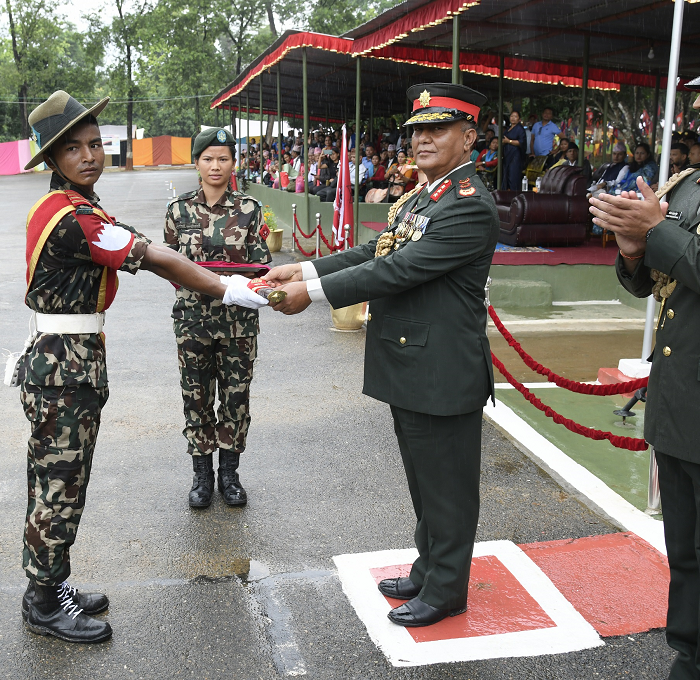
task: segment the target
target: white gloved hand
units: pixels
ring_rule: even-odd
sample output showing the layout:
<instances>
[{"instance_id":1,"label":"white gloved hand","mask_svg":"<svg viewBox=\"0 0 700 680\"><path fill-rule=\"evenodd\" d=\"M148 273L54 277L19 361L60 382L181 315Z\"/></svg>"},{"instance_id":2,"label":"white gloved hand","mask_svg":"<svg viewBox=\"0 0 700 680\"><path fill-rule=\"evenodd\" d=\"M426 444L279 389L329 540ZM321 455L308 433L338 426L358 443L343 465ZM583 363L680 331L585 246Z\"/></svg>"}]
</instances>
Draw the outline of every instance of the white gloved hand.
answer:
<instances>
[{"instance_id":1,"label":"white gloved hand","mask_svg":"<svg viewBox=\"0 0 700 680\"><path fill-rule=\"evenodd\" d=\"M247 287L248 279L240 275L234 275L228 276L220 276L221 282L227 286L223 299L224 304L229 305L237 305L252 309L256 309L268 305L268 300Z\"/></svg>"}]
</instances>

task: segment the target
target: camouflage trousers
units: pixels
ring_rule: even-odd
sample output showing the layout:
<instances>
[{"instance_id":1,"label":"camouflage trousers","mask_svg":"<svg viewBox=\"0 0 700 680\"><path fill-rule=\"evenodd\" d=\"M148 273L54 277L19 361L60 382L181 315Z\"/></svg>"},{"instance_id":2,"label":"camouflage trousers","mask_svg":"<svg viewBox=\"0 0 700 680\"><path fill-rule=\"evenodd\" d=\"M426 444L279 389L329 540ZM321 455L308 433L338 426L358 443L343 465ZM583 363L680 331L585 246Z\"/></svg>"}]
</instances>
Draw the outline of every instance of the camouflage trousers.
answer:
<instances>
[{"instance_id":1,"label":"camouflage trousers","mask_svg":"<svg viewBox=\"0 0 700 680\"><path fill-rule=\"evenodd\" d=\"M212 339L177 335L178 358L186 424L183 433L188 442L188 452L192 455L207 455L213 453L217 448L238 453L244 452L250 422L249 407L249 392L257 350L257 337ZM217 414L213 411L218 387L219 404Z\"/></svg>"},{"instance_id":2,"label":"camouflage trousers","mask_svg":"<svg viewBox=\"0 0 700 680\"><path fill-rule=\"evenodd\" d=\"M42 387L23 383L21 391L21 399L26 416L31 425L27 462L28 501L24 535L23 566L28 577L35 579L40 585L57 585L68 578L70 571L70 547L74 543L84 506L95 444L99 428L101 411L108 398L108 388L95 388L90 385L77 385L61 387Z\"/></svg>"}]
</instances>

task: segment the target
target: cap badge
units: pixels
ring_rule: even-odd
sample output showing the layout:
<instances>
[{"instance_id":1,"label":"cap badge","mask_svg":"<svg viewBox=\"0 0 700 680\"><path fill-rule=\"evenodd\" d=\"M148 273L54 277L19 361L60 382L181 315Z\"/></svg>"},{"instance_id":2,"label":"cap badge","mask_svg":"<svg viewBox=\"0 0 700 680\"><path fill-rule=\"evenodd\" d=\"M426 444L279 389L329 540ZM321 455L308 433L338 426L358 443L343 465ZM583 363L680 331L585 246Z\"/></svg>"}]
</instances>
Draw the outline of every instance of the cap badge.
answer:
<instances>
[{"instance_id":1,"label":"cap badge","mask_svg":"<svg viewBox=\"0 0 700 680\"><path fill-rule=\"evenodd\" d=\"M420 94L419 99L420 103L422 107L426 107L430 106L430 102L431 96L430 92L426 90L425 90Z\"/></svg>"},{"instance_id":2,"label":"cap badge","mask_svg":"<svg viewBox=\"0 0 700 680\"><path fill-rule=\"evenodd\" d=\"M219 130L216 135L216 139L221 143L222 143L226 142L227 136L226 138L226 134L224 130Z\"/></svg>"}]
</instances>

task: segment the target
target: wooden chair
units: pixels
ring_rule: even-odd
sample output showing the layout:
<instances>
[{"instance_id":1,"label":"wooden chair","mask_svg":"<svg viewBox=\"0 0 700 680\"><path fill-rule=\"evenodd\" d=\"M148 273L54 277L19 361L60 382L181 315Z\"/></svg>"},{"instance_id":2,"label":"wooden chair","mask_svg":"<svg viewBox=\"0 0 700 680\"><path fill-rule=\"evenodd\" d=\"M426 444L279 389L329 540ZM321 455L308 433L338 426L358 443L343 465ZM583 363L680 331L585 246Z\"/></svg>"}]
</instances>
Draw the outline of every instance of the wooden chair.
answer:
<instances>
[{"instance_id":1,"label":"wooden chair","mask_svg":"<svg viewBox=\"0 0 700 680\"><path fill-rule=\"evenodd\" d=\"M615 237L614 233L604 228L602 235L601 234L602 247L605 248L608 241L615 241Z\"/></svg>"}]
</instances>

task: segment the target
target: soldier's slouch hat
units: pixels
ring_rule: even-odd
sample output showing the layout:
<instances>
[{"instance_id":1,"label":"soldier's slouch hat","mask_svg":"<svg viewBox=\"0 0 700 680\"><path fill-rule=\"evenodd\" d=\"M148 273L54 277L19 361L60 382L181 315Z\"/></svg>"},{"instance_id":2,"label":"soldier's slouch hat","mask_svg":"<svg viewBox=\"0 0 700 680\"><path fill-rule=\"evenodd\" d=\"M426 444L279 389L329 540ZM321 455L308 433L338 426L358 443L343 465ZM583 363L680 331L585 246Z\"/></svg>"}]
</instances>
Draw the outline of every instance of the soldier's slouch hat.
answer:
<instances>
[{"instance_id":1,"label":"soldier's slouch hat","mask_svg":"<svg viewBox=\"0 0 700 680\"><path fill-rule=\"evenodd\" d=\"M433 124L458 120L465 120L477 123L480 110L488 97L464 85L441 83L422 83L410 87L407 91L407 97L413 103L411 116L404 124L405 126L420 124Z\"/></svg>"},{"instance_id":2,"label":"soldier's slouch hat","mask_svg":"<svg viewBox=\"0 0 700 680\"><path fill-rule=\"evenodd\" d=\"M193 157L198 158L204 150L211 146L228 146L231 150L232 154L235 158L235 151L236 141L233 135L227 129L214 127L200 132L195 138L192 151Z\"/></svg>"},{"instance_id":3,"label":"soldier's slouch hat","mask_svg":"<svg viewBox=\"0 0 700 680\"><path fill-rule=\"evenodd\" d=\"M39 150L25 166L26 171L44 161L44 155L52 144L80 121L90 115L95 117L101 113L109 101L109 96L87 109L65 91L57 90L47 100L35 108L29 116L28 121L38 146Z\"/></svg>"}]
</instances>

